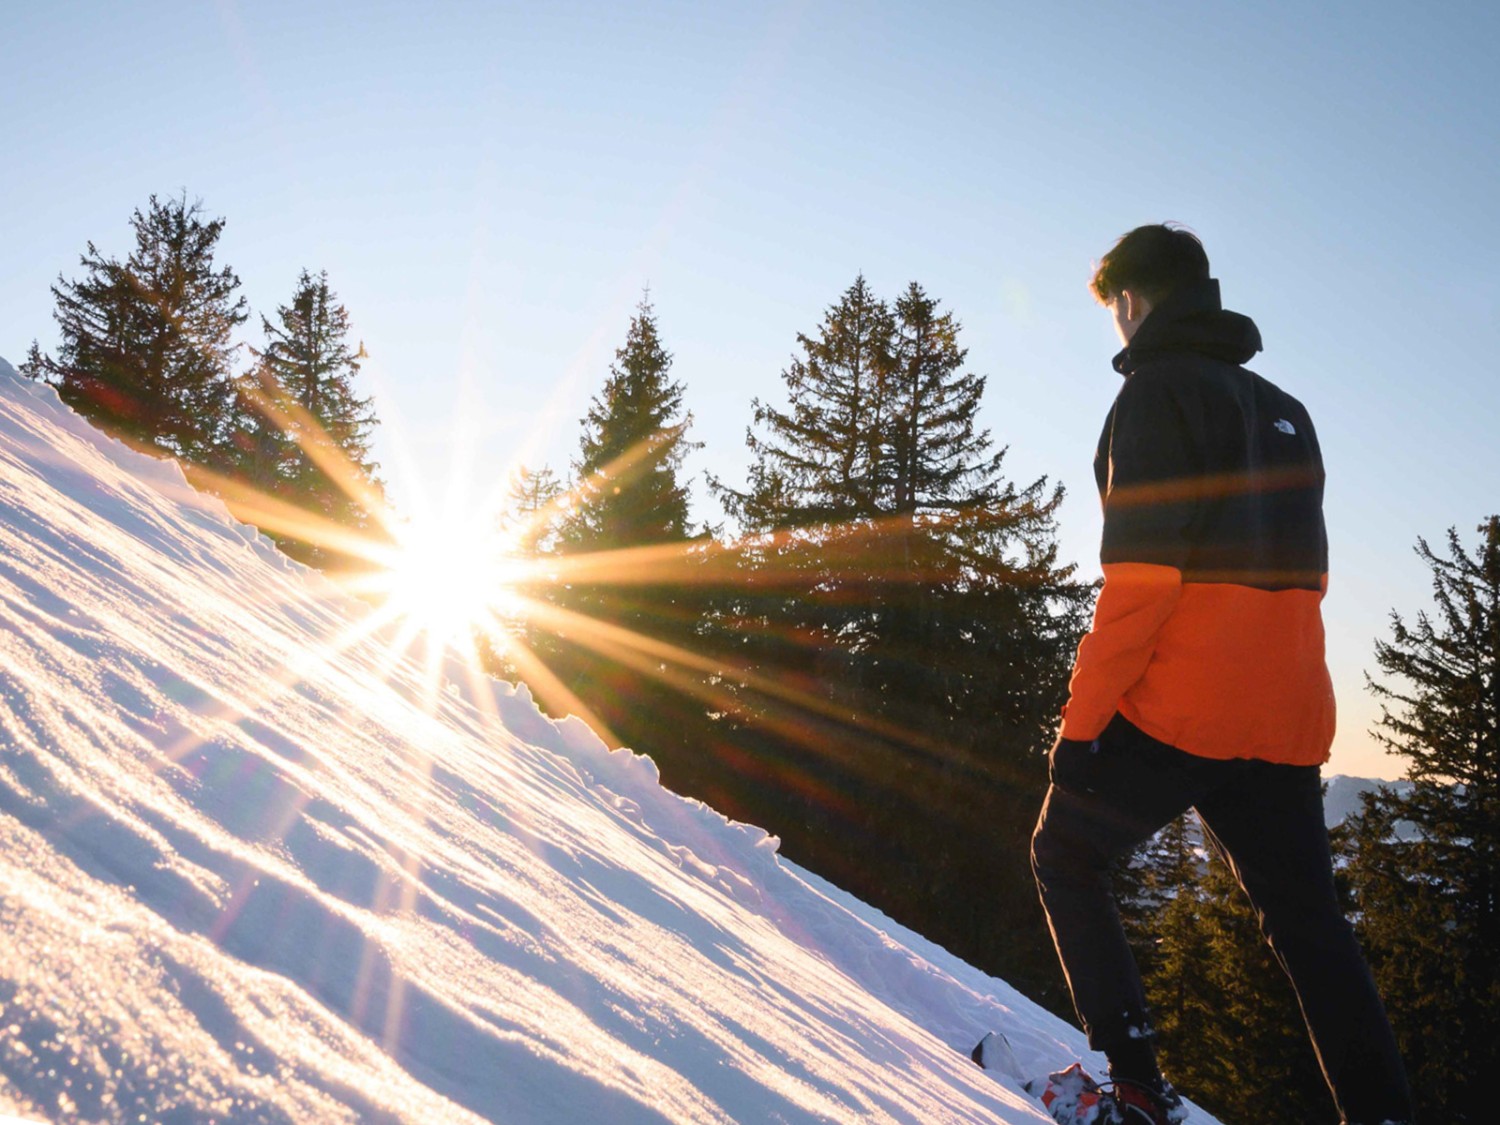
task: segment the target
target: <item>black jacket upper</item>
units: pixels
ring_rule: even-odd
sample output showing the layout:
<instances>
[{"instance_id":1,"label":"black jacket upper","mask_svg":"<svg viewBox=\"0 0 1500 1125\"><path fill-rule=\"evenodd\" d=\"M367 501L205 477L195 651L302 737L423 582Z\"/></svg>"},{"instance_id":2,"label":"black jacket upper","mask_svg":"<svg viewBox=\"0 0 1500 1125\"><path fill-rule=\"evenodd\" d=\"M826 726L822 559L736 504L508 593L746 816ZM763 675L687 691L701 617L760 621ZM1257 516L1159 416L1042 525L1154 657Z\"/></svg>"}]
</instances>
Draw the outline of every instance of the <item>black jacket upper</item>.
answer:
<instances>
[{"instance_id":1,"label":"black jacket upper","mask_svg":"<svg viewBox=\"0 0 1500 1125\"><path fill-rule=\"evenodd\" d=\"M1218 281L1211 280L1175 293L1150 313L1113 364L1127 378L1106 420L1095 457L1096 482L1107 514L1101 561L1154 563L1178 568L1186 581L1228 581L1264 589L1318 588L1328 565L1322 510L1324 470L1313 424L1301 402L1241 365L1261 349L1260 333L1251 318L1221 308Z\"/></svg>"}]
</instances>

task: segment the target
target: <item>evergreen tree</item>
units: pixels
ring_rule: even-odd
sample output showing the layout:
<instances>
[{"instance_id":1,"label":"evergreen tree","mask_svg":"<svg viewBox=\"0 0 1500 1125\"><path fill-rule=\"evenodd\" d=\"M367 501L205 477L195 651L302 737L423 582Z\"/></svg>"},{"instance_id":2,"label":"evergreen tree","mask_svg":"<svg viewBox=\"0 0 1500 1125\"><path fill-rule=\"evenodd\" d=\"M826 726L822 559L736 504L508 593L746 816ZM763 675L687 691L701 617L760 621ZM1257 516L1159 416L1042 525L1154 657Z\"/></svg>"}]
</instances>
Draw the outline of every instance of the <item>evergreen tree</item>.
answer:
<instances>
[{"instance_id":1,"label":"evergreen tree","mask_svg":"<svg viewBox=\"0 0 1500 1125\"><path fill-rule=\"evenodd\" d=\"M91 241L79 261L86 274L76 282L60 278L52 288L61 340L56 359L33 349L27 372L56 386L62 399L115 436L200 464L209 464L222 454L233 395L231 334L248 316L245 299L237 294L239 279L229 267L216 267L213 256L226 221L204 218L201 202L188 203L185 196L163 201L152 195L144 212L138 208L130 218L136 246L123 262L103 255Z\"/></svg>"},{"instance_id":2,"label":"evergreen tree","mask_svg":"<svg viewBox=\"0 0 1500 1125\"><path fill-rule=\"evenodd\" d=\"M1154 990L1176 974L1181 1005L1161 1004L1158 1015L1164 1069L1220 1117L1229 1121L1253 1120L1275 1105L1277 1119L1302 1122L1335 1121L1338 1117L1310 1044L1292 987L1260 932L1255 915L1223 857L1211 852L1196 893L1197 931L1188 933L1185 926L1168 926L1159 976L1149 982Z\"/></svg>"},{"instance_id":3,"label":"evergreen tree","mask_svg":"<svg viewBox=\"0 0 1500 1125\"><path fill-rule=\"evenodd\" d=\"M274 474L263 464L256 475L270 475L284 495L306 510L333 521L356 528L370 528L381 497L369 448L377 421L370 398L360 397L353 386L365 354L362 345L350 346L350 317L329 287L326 270L315 276L303 269L290 304L278 307L276 321L261 317L267 346L256 354L257 366L243 394L252 400L259 418L247 422L259 460L275 463ZM303 550L325 561L330 552L305 543Z\"/></svg>"},{"instance_id":4,"label":"evergreen tree","mask_svg":"<svg viewBox=\"0 0 1500 1125\"><path fill-rule=\"evenodd\" d=\"M284 391L263 368L235 378L226 445L219 467L229 476L249 486L257 493L286 499L290 494L289 468L296 454L295 445L267 405L284 396Z\"/></svg>"},{"instance_id":5,"label":"evergreen tree","mask_svg":"<svg viewBox=\"0 0 1500 1125\"><path fill-rule=\"evenodd\" d=\"M894 334L880 495L887 588L880 598L878 638L869 644L877 689L888 697L949 715L949 740L976 750L978 734L993 756L998 738L1008 739L1007 752L1020 756L1052 736L1055 714L1050 703L1061 695L1089 589L1070 580L1072 568L1057 565L1054 517L1063 489L1047 489L1044 478L1020 488L1001 474L1005 453L976 422L987 379L963 369L967 353L957 342L960 325L914 282L895 304Z\"/></svg>"},{"instance_id":6,"label":"evergreen tree","mask_svg":"<svg viewBox=\"0 0 1500 1125\"><path fill-rule=\"evenodd\" d=\"M578 481L575 508L562 533L566 549L591 551L688 540L689 536L688 490L677 478L683 459L696 446L685 438L692 416L682 414L683 386L669 377L673 358L662 346L652 305L644 297L632 319L624 345L616 351L607 379L584 417L579 459L573 467Z\"/></svg>"},{"instance_id":7,"label":"evergreen tree","mask_svg":"<svg viewBox=\"0 0 1500 1125\"><path fill-rule=\"evenodd\" d=\"M26 357L18 367L18 372L25 377L38 381L44 381L47 373L46 366L46 359L40 349L39 344L34 338L28 349Z\"/></svg>"},{"instance_id":8,"label":"evergreen tree","mask_svg":"<svg viewBox=\"0 0 1500 1125\"><path fill-rule=\"evenodd\" d=\"M827 313L817 337L798 336L803 353L783 374L790 402L785 410L756 401L749 488L740 493L715 481L715 490L749 534L740 549L743 573L737 616L762 625L757 644L779 650L770 662L834 681L861 694L858 710L942 729L942 741L972 749L1018 733L1027 751L1049 737L1089 590L1057 563L1054 516L1063 494L1040 479L1021 489L1001 475L1004 453L976 423L986 379L963 370L967 352L957 344L958 322L913 282L891 312L860 276ZM997 732L998 714L1010 721Z\"/></svg>"},{"instance_id":9,"label":"evergreen tree","mask_svg":"<svg viewBox=\"0 0 1500 1125\"><path fill-rule=\"evenodd\" d=\"M719 485L716 490L746 531L754 533L783 528L835 524L876 515L888 441L894 322L888 306L873 294L862 274L826 313L818 336L797 335L802 354L782 374L789 401L784 411L754 400L754 424L746 437L753 459L750 489L743 494Z\"/></svg>"},{"instance_id":10,"label":"evergreen tree","mask_svg":"<svg viewBox=\"0 0 1500 1125\"><path fill-rule=\"evenodd\" d=\"M1416 551L1432 571L1435 614L1419 613L1413 624L1392 613L1390 641L1376 641L1376 661L1391 680L1370 684L1384 704L1375 737L1407 762L1408 794L1385 788L1366 796L1364 811L1349 825L1349 875L1356 897L1359 929L1411 1075L1420 1119L1462 1122L1490 1120L1488 1077L1500 1063L1500 978L1493 953L1500 945L1500 712L1500 515L1479 526L1480 540L1471 552L1451 529L1445 557L1420 540Z\"/></svg>"},{"instance_id":11,"label":"evergreen tree","mask_svg":"<svg viewBox=\"0 0 1500 1125\"><path fill-rule=\"evenodd\" d=\"M1042 480L1019 488L1001 476L1003 452L976 423L985 379L965 371L957 321L914 284L890 307L859 277L826 313L818 333L798 336L799 354L784 372L786 406L755 402L749 485L741 492L714 481L714 488L746 534L733 553L739 570L717 597L705 639L725 661L715 745L723 769L718 808L776 828L788 853L944 944L1014 979L1055 981L1028 866L1026 842L1045 781L1043 754L1053 731L1090 591L1057 562L1054 516L1062 494Z\"/></svg>"},{"instance_id":12,"label":"evergreen tree","mask_svg":"<svg viewBox=\"0 0 1500 1125\"><path fill-rule=\"evenodd\" d=\"M1143 979L1156 977L1167 985L1163 994L1180 1005L1192 965L1162 966L1166 922L1196 919L1195 902L1205 861L1200 833L1186 813L1156 833L1120 865L1115 873L1115 894L1121 919L1129 936ZM1185 908L1179 915L1170 914L1174 904Z\"/></svg>"},{"instance_id":13,"label":"evergreen tree","mask_svg":"<svg viewBox=\"0 0 1500 1125\"><path fill-rule=\"evenodd\" d=\"M535 557L553 552L557 548L560 532L560 523L567 512L561 503L565 492L564 484L548 465L534 471L522 465L518 468L508 487L508 507L502 519L502 529L514 536L516 551L524 556Z\"/></svg>"},{"instance_id":14,"label":"evergreen tree","mask_svg":"<svg viewBox=\"0 0 1500 1125\"><path fill-rule=\"evenodd\" d=\"M547 465L533 471L520 465L507 485L507 504L499 519L501 538L513 555L535 563L558 551L561 525L568 512L565 485ZM505 636L479 635L477 643L486 667L502 679L529 680L533 659L552 669L561 665L561 650L552 629L544 623L534 623L525 611L508 615L494 626ZM544 602L557 600L552 581L539 575L536 579L515 584L514 591L520 598ZM518 649L526 655L518 660Z\"/></svg>"},{"instance_id":15,"label":"evergreen tree","mask_svg":"<svg viewBox=\"0 0 1500 1125\"><path fill-rule=\"evenodd\" d=\"M958 346L960 326L951 313L938 313L939 302L913 281L895 304L895 329L892 342L892 410L882 467L890 493L887 503L892 510L903 513L964 511L998 501L999 475L1005 450L993 448L989 433L977 428L978 411L987 379L963 370L968 351Z\"/></svg>"},{"instance_id":16,"label":"evergreen tree","mask_svg":"<svg viewBox=\"0 0 1500 1125\"><path fill-rule=\"evenodd\" d=\"M686 437L692 416L683 412L683 386L671 377L672 357L662 343L654 310L644 298L631 320L624 344L617 350L604 383L584 418L574 483L565 507L558 504L555 478L521 478L522 502L532 508L537 549L555 552L560 580L528 593L558 609L549 629L528 628L524 639L532 654L623 743L649 748L660 763L680 754L693 722L702 722L702 706L664 681L687 685L660 657L642 654L663 645L690 645L700 611L694 589L680 584L673 551L678 545L686 558L690 538L688 489L678 478L683 459L694 446ZM648 563L598 560L600 555L633 548L662 548L667 553Z\"/></svg>"}]
</instances>

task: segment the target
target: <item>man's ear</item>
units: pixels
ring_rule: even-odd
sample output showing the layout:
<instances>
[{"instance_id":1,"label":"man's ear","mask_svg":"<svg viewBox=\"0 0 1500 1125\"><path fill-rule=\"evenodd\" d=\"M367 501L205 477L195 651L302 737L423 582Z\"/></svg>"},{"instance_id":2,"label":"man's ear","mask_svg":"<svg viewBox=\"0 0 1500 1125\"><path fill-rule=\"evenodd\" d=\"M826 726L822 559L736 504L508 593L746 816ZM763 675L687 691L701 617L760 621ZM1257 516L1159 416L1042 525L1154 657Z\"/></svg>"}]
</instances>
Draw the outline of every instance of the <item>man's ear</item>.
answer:
<instances>
[{"instance_id":1,"label":"man's ear","mask_svg":"<svg viewBox=\"0 0 1500 1125\"><path fill-rule=\"evenodd\" d=\"M1132 289L1126 288L1121 294L1124 299L1126 319L1133 323L1139 323L1149 314L1153 307L1152 302Z\"/></svg>"}]
</instances>

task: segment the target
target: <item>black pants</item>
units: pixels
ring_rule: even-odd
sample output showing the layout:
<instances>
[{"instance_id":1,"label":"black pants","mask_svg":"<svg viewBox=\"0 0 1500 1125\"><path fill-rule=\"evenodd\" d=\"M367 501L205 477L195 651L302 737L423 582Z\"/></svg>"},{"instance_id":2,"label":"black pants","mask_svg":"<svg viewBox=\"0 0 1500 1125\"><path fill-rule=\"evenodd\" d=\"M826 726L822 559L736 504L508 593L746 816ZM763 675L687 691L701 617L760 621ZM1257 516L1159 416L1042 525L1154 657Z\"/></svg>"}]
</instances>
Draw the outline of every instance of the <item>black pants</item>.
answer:
<instances>
[{"instance_id":1,"label":"black pants","mask_svg":"<svg viewBox=\"0 0 1500 1125\"><path fill-rule=\"evenodd\" d=\"M1403 1068L1380 1000L1351 927L1337 903L1318 769L1243 759L1217 761L1188 754L1153 739L1118 715L1095 743L1060 742L1051 757L1051 785L1033 837L1032 862L1043 903L1079 1018L1093 1048L1104 1051L1149 1031L1149 1017L1138 970L1121 926L1109 882L1109 866L1192 806L1198 811L1207 841L1227 862L1249 897L1262 931L1295 988L1318 1059L1344 1120L1360 1124L1412 1121L1411 1100Z\"/></svg>"}]
</instances>

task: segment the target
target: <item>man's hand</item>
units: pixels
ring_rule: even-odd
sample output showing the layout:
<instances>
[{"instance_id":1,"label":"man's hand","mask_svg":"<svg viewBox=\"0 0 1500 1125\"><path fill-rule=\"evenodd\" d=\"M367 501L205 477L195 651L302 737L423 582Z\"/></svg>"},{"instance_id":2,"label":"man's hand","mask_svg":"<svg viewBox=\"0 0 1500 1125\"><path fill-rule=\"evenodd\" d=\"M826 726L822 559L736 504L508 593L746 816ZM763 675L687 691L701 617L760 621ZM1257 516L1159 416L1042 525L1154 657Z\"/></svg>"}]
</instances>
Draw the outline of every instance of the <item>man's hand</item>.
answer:
<instances>
[{"instance_id":1,"label":"man's hand","mask_svg":"<svg viewBox=\"0 0 1500 1125\"><path fill-rule=\"evenodd\" d=\"M1097 753L1099 749L1099 739L1084 740L1068 739L1059 733L1050 752L1049 757L1055 758L1060 750L1064 753L1069 752L1067 748L1073 748L1078 752L1084 752Z\"/></svg>"}]
</instances>

